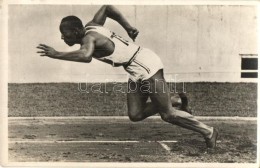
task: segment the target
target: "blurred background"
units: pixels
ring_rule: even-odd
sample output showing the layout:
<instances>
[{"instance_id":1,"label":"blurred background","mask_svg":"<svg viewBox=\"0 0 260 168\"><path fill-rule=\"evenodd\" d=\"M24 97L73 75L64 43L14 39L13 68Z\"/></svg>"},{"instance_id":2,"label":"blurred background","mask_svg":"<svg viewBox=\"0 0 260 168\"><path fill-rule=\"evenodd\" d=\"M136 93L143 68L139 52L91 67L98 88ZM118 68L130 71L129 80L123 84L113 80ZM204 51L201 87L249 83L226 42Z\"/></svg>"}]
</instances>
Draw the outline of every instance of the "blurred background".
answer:
<instances>
[{"instance_id":1,"label":"blurred background","mask_svg":"<svg viewBox=\"0 0 260 168\"><path fill-rule=\"evenodd\" d=\"M139 29L140 33L136 41L137 44L154 50L161 58L164 64L167 79L170 80L177 74L178 81L192 82L204 81L229 82L253 82L257 79L251 78L241 78L242 66L242 60L245 56L247 62L253 60L257 59L257 11L256 6L206 5L197 5L189 6L185 5L137 6L119 6L117 7L132 25ZM92 19L95 13L101 6L87 5L9 5L8 14L9 42L9 83L48 82L91 82L104 81L104 79L112 79L118 81L127 81L127 76L122 68L114 68L110 65L94 60L90 64L78 63L56 60L45 57L40 57L36 52L36 47L40 42L51 46L60 51L69 51L78 49L79 46L68 47L61 39L61 35L59 31L59 25L62 18L69 15L74 15L79 17L82 21L85 24ZM115 32L129 40L127 34L121 26L111 19L107 19L105 26ZM254 70L253 76L257 75Z\"/></svg>"},{"instance_id":2,"label":"blurred background","mask_svg":"<svg viewBox=\"0 0 260 168\"><path fill-rule=\"evenodd\" d=\"M257 71L258 67L257 42L257 6L238 5L234 6L226 5L175 5L139 6L116 6L130 22L134 26L140 30L136 43L153 50L160 56L164 64L167 82L171 82L170 89L178 96L177 92L186 92L195 115L226 116L236 116L253 117L257 116ZM59 31L59 25L62 18L69 15L78 16L85 24L92 19L95 13L102 6L86 5L9 5L8 12L8 34L9 51L8 60L9 64L8 75L8 100L9 116L54 116L127 115L126 87L127 75L122 68L114 68L110 65L94 60L89 64L64 61L41 57L36 52L36 47L40 42L49 45L60 51L66 51L77 50L79 46L68 47L61 39L61 35ZM107 19L105 26L115 32L129 40L126 32L120 25L111 19ZM86 93L96 82L102 82L94 87L98 92ZM123 82L117 86L117 91L122 86L122 92L114 92L115 86L114 82Z\"/></svg>"}]
</instances>

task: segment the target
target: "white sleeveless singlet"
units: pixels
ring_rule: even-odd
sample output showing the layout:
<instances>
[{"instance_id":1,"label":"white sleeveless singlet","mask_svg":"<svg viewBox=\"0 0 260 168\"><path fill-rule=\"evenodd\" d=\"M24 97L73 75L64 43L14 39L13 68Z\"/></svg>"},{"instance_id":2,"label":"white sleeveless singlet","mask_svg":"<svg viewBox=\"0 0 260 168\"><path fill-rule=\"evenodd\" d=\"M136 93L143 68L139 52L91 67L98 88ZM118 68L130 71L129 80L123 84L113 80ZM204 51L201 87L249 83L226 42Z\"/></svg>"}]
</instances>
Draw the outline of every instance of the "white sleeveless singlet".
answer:
<instances>
[{"instance_id":1,"label":"white sleeveless singlet","mask_svg":"<svg viewBox=\"0 0 260 168\"><path fill-rule=\"evenodd\" d=\"M125 70L130 74L129 78L133 81L135 82L141 80L147 80L150 78L157 72L161 69L163 69L163 65L160 58L151 50L146 48L142 48L139 46L133 43L129 42L121 37L117 35L113 32L103 27L97 26L88 26L84 28L86 29L85 36L88 32L92 31L96 32L110 39L114 44L114 51L111 55L100 58L95 58L106 63L108 63L115 67L118 66L123 66Z\"/></svg>"},{"instance_id":2,"label":"white sleeveless singlet","mask_svg":"<svg viewBox=\"0 0 260 168\"><path fill-rule=\"evenodd\" d=\"M85 29L86 30L85 35L89 32L92 31L96 32L110 39L114 44L114 51L111 55L99 58L95 58L97 59L104 62L108 63L115 67L118 66L126 66L130 64L132 59L133 59L140 49L140 46L137 45L133 43L129 42L121 37L117 35L113 32L103 27L99 26L86 26Z\"/></svg>"}]
</instances>

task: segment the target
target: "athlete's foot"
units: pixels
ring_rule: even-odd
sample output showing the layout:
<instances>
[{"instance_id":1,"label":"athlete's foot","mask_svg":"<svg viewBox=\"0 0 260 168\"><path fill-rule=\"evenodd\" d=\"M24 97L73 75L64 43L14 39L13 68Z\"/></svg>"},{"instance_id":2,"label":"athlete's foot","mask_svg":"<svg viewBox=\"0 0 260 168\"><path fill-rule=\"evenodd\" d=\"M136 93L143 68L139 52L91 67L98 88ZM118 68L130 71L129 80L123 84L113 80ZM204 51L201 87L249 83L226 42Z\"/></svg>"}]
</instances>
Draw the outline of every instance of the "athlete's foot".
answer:
<instances>
[{"instance_id":1,"label":"athlete's foot","mask_svg":"<svg viewBox=\"0 0 260 168\"><path fill-rule=\"evenodd\" d=\"M190 107L186 106L187 107L181 107L180 110L184 111L192 115L193 111Z\"/></svg>"},{"instance_id":2,"label":"athlete's foot","mask_svg":"<svg viewBox=\"0 0 260 168\"><path fill-rule=\"evenodd\" d=\"M180 93L179 96L181 100L181 105L180 110L184 111L190 114L192 114L192 110L188 105L188 98L186 94L184 93Z\"/></svg>"},{"instance_id":3,"label":"athlete's foot","mask_svg":"<svg viewBox=\"0 0 260 168\"><path fill-rule=\"evenodd\" d=\"M218 131L214 128L213 127L213 132L210 138L205 138L205 140L207 148L214 149L216 147L216 143L218 136Z\"/></svg>"}]
</instances>

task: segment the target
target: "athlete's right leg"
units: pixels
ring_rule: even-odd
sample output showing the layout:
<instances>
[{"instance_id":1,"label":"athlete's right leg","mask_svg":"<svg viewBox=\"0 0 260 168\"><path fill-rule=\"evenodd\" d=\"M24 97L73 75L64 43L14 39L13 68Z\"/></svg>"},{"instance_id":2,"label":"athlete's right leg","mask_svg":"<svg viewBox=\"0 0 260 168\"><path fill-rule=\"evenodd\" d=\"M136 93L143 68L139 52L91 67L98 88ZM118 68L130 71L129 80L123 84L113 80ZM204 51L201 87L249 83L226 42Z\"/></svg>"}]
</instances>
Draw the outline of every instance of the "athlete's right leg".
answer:
<instances>
[{"instance_id":1,"label":"athlete's right leg","mask_svg":"<svg viewBox=\"0 0 260 168\"><path fill-rule=\"evenodd\" d=\"M150 89L145 86L145 83L140 82L142 81L135 82L129 79L128 84L127 101L128 111L128 115L130 120L136 122L136 121L140 121L150 116L154 115L159 112L158 111L156 106L150 102L147 102L149 94L148 92L149 90Z\"/></svg>"},{"instance_id":2,"label":"athlete's right leg","mask_svg":"<svg viewBox=\"0 0 260 168\"><path fill-rule=\"evenodd\" d=\"M142 81L135 82L129 79L128 84L127 102L128 110L128 115L131 121L140 121L150 116L154 115L158 113L158 105L157 107L154 103L148 102L147 102L149 95L148 91L150 91L151 90L147 87L151 83L145 83L146 81L140 82ZM183 107L187 107L187 102L184 101L183 104L176 101L178 100L172 99L171 98L173 108L174 108L187 112L191 114L191 112L183 108ZM180 96L181 100L186 99L187 99L186 95L182 94L182 96Z\"/></svg>"},{"instance_id":3,"label":"athlete's right leg","mask_svg":"<svg viewBox=\"0 0 260 168\"><path fill-rule=\"evenodd\" d=\"M192 130L202 134L206 141L207 145L207 147L212 148L216 147L216 140L218 135L216 130L214 128L207 125L201 122L196 119L192 115L176 109L172 108L172 105L170 99L170 95L168 87L163 75L163 70L159 70L157 73L150 78L149 79L151 86L151 91L150 96L152 101L156 106L160 114L162 119L167 122L180 126L184 128Z\"/></svg>"},{"instance_id":4,"label":"athlete's right leg","mask_svg":"<svg viewBox=\"0 0 260 168\"><path fill-rule=\"evenodd\" d=\"M128 101L127 99L128 105L128 112L129 118L133 121L140 121L154 114L159 113L164 121L195 131L201 133L204 137L209 148L214 148L216 144L217 132L213 128L208 126L197 120L191 115L182 111L173 108L170 99L170 95L167 90L167 85L163 77L162 69L149 79L152 89L152 94L151 92L148 94L140 91L141 83L130 82L128 86L130 88L127 95ZM149 95L152 99L152 103L146 103ZM156 84L156 80L161 81L157 86ZM154 88L159 92L153 92ZM164 92L164 85L166 89L166 92ZM134 92L133 90L134 87Z\"/></svg>"}]
</instances>

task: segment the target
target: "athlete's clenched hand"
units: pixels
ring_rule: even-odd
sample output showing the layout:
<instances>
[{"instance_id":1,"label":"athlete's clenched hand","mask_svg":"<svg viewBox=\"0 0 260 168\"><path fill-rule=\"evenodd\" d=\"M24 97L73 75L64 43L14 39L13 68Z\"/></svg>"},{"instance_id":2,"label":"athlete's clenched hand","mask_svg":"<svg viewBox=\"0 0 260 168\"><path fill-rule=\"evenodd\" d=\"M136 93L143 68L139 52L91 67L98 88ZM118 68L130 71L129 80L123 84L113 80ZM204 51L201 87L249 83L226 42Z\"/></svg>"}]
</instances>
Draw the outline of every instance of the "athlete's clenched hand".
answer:
<instances>
[{"instance_id":1,"label":"athlete's clenched hand","mask_svg":"<svg viewBox=\"0 0 260 168\"><path fill-rule=\"evenodd\" d=\"M38 54L39 52L41 57L42 56L55 57L56 56L58 52L53 48L44 44L40 44L35 48L41 49L41 51L37 51Z\"/></svg>"},{"instance_id":2,"label":"athlete's clenched hand","mask_svg":"<svg viewBox=\"0 0 260 168\"><path fill-rule=\"evenodd\" d=\"M128 29L127 32L130 38L131 38L134 42L139 32L136 28L132 27Z\"/></svg>"}]
</instances>

